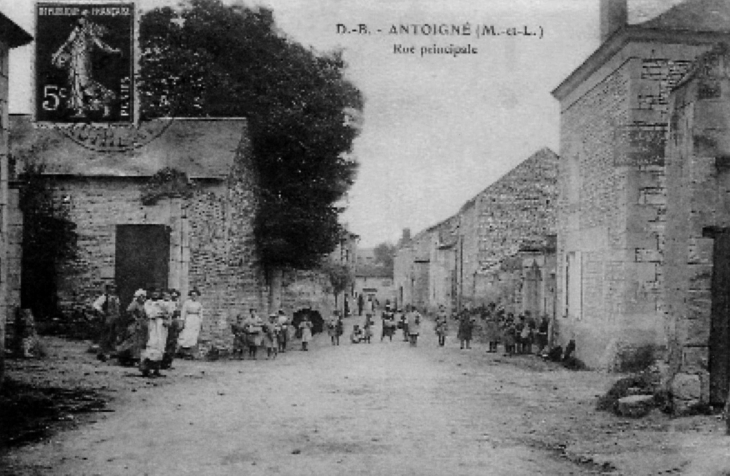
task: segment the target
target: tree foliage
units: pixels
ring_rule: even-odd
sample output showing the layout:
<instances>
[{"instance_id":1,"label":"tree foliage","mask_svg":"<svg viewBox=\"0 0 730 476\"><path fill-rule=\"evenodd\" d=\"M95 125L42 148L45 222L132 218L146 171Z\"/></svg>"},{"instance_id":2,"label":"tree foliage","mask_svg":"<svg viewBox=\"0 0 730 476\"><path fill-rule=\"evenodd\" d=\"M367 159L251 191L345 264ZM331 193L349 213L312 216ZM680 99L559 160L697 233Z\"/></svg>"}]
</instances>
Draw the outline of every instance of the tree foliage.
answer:
<instances>
[{"instance_id":1,"label":"tree foliage","mask_svg":"<svg viewBox=\"0 0 730 476\"><path fill-rule=\"evenodd\" d=\"M330 260L326 260L322 263L321 268L329 279L334 295L347 291L354 282L354 274L352 269L348 265Z\"/></svg>"},{"instance_id":2,"label":"tree foliage","mask_svg":"<svg viewBox=\"0 0 730 476\"><path fill-rule=\"evenodd\" d=\"M171 115L182 116L247 117L252 145L253 161L258 183L258 210L254 220L260 262L269 269L288 267L307 269L319 266L323 256L334 249L343 231L337 219L342 209L336 205L353 183L358 163L348 154L359 130L358 119L363 103L362 95L345 77L346 65L340 52L323 54L304 47L288 38L276 27L272 10L238 5L228 6L217 0L190 0L179 8L159 8L144 14L141 25L140 40L142 51L140 89L143 119Z\"/></svg>"},{"instance_id":3,"label":"tree foliage","mask_svg":"<svg viewBox=\"0 0 730 476\"><path fill-rule=\"evenodd\" d=\"M385 242L376 246L373 251L374 255L374 261L391 274L393 273L395 253L396 253L396 246L390 243Z\"/></svg>"}]
</instances>

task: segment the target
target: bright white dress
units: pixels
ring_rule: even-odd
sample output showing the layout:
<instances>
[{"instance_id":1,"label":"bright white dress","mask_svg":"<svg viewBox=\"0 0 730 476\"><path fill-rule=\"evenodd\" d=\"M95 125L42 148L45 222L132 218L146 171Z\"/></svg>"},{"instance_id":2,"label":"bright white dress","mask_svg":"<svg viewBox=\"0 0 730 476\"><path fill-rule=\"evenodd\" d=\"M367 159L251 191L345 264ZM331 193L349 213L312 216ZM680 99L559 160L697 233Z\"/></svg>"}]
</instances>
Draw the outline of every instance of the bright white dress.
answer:
<instances>
[{"instance_id":1,"label":"bright white dress","mask_svg":"<svg viewBox=\"0 0 730 476\"><path fill-rule=\"evenodd\" d=\"M151 361L161 361L164 355L167 340L168 328L164 325L167 314L167 306L162 300L157 301L149 300L144 303L145 312L148 318L148 339L146 347L141 356L143 360L148 359Z\"/></svg>"},{"instance_id":2,"label":"bright white dress","mask_svg":"<svg viewBox=\"0 0 730 476\"><path fill-rule=\"evenodd\" d=\"M203 308L200 302L189 299L185 301L181 310L181 318L184 324L184 327L178 339L179 347L188 348L194 347L197 343L202 324L203 312Z\"/></svg>"}]
</instances>

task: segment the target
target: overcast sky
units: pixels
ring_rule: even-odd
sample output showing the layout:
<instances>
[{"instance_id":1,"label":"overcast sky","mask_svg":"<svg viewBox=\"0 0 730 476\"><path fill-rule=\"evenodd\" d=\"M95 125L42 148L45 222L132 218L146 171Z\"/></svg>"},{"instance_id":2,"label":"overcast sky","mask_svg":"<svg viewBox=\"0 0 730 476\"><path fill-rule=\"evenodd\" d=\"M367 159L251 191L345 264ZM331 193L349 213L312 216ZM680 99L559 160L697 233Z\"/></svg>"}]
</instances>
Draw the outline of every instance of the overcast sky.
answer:
<instances>
[{"instance_id":1,"label":"overcast sky","mask_svg":"<svg viewBox=\"0 0 730 476\"><path fill-rule=\"evenodd\" d=\"M323 51L343 47L352 81L361 89L366 99L363 130L353 150L361 165L357 180L350 193L345 218L351 230L361 236L360 247L371 247L383 241L395 242L404 227L417 232L456 213L461 205L536 151L546 146L559 153L559 107L549 93L598 46L598 0L263 0L243 3L269 5L274 11L278 25L294 39ZM30 46L12 52L10 113L30 112ZM449 36L388 33L394 25L463 25L470 23L471 36ZM31 0L0 0L0 10L30 32L33 26L33 9ZM501 32L511 27L543 34L542 38L522 36L476 36L476 31L485 25ZM475 55L421 54L421 47L447 48L451 45L478 51ZM353 28L364 23L372 34L338 34L338 23ZM175 0L141 0L136 3L144 10L160 5L175 5ZM396 45L415 48L415 54L394 52Z\"/></svg>"}]
</instances>

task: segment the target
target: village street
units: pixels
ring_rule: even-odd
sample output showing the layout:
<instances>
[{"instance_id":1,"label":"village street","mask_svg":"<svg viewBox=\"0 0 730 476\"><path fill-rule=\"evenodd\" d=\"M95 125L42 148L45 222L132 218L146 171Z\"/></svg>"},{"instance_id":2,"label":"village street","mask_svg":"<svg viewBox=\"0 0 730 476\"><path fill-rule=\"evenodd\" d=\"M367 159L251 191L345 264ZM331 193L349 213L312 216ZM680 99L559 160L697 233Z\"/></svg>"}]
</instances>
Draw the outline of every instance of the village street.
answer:
<instances>
[{"instance_id":1,"label":"village street","mask_svg":"<svg viewBox=\"0 0 730 476\"><path fill-rule=\"evenodd\" d=\"M398 336L391 342L352 345L344 339L339 347L330 346L327 335L317 336L309 353L294 348L273 361L176 361L167 378L150 381L136 376L135 370L96 362L87 354L86 372L106 375L111 387L123 382L110 406L115 411L48 439L13 450L2 461L4 475L285 475L447 475L554 475L607 474L644 475L673 474L728 475L727 438L722 436L722 424L713 417L696 417L672 420L657 412L642 420L629 420L594 410L595 398L618 377L594 372L573 372L531 357L506 358L499 354L487 354L479 343L471 350L460 351L452 333L445 348L438 348L428 322L417 348L412 348ZM358 317L345 320L347 330Z\"/></svg>"}]
</instances>

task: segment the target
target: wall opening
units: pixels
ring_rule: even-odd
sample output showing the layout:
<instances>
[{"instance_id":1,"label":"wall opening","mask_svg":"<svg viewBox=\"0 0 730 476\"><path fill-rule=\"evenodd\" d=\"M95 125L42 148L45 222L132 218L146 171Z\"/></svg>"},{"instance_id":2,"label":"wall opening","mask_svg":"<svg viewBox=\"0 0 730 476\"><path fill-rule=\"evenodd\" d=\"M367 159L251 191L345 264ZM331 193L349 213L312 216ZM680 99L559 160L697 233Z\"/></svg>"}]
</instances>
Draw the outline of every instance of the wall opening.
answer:
<instances>
[{"instance_id":1,"label":"wall opening","mask_svg":"<svg viewBox=\"0 0 730 476\"><path fill-rule=\"evenodd\" d=\"M169 287L170 228L163 225L117 225L116 230L115 269L115 279L122 305L126 306L131 302L134 291L141 288L148 289L152 287L165 288Z\"/></svg>"},{"instance_id":2,"label":"wall opening","mask_svg":"<svg viewBox=\"0 0 730 476\"><path fill-rule=\"evenodd\" d=\"M730 230L723 230L714 234L713 268L711 294L712 298L709 345L710 399L710 405L721 405L725 403L730 389Z\"/></svg>"}]
</instances>

